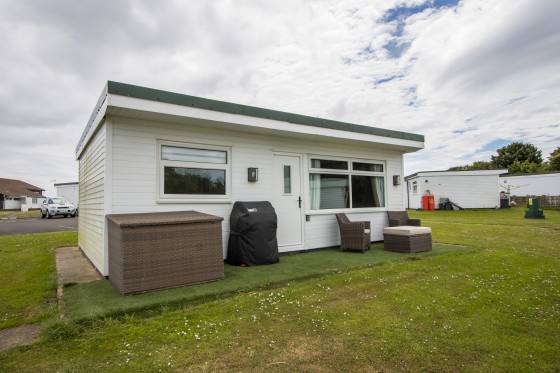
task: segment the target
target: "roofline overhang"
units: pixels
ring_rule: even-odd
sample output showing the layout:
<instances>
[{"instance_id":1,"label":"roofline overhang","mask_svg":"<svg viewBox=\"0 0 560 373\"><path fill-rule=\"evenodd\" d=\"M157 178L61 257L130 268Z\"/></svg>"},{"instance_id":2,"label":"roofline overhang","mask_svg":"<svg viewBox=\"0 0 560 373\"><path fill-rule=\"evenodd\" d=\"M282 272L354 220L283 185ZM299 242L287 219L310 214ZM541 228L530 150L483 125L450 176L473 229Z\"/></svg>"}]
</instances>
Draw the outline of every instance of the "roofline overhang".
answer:
<instances>
[{"instance_id":1,"label":"roofline overhang","mask_svg":"<svg viewBox=\"0 0 560 373\"><path fill-rule=\"evenodd\" d=\"M531 176L549 176L560 175L560 171L546 171L548 172L534 173L512 174L511 174L507 172L503 174L500 174L501 177L512 177Z\"/></svg>"},{"instance_id":2,"label":"roofline overhang","mask_svg":"<svg viewBox=\"0 0 560 373\"><path fill-rule=\"evenodd\" d=\"M474 170L452 171L421 171L404 177L405 180L409 180L416 177L445 176L465 176L469 175L473 176L495 175L499 175L508 169L497 169L495 170Z\"/></svg>"},{"instance_id":3,"label":"roofline overhang","mask_svg":"<svg viewBox=\"0 0 560 373\"><path fill-rule=\"evenodd\" d=\"M90 117L76 148L76 155L78 159L98 127L113 108L118 108L185 117L224 123L232 123L248 128L252 127L271 131L329 137L378 143L395 147L404 153L417 151L424 148L424 136L415 134L384 129L289 113L191 96L121 83L108 81L104 88Z\"/></svg>"},{"instance_id":4,"label":"roofline overhang","mask_svg":"<svg viewBox=\"0 0 560 373\"><path fill-rule=\"evenodd\" d=\"M45 197L45 198L47 197L43 195L23 194L17 194L1 192L0 193L1 194L8 197L25 197L40 198Z\"/></svg>"}]
</instances>

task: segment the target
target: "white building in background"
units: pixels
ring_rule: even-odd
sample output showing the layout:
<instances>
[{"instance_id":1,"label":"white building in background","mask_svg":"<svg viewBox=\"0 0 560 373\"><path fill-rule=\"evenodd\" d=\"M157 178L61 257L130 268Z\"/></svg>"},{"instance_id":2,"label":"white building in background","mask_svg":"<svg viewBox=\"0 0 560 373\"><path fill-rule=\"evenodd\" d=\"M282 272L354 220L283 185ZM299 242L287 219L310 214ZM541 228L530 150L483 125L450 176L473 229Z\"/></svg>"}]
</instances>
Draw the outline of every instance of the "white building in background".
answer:
<instances>
[{"instance_id":1,"label":"white building in background","mask_svg":"<svg viewBox=\"0 0 560 373\"><path fill-rule=\"evenodd\" d=\"M56 197L64 197L68 200L75 205L79 204L79 182L70 182L68 183L63 183L53 184L56 189Z\"/></svg>"},{"instance_id":2,"label":"white building in background","mask_svg":"<svg viewBox=\"0 0 560 373\"><path fill-rule=\"evenodd\" d=\"M430 194L434 196L435 208L438 209L440 198L448 198L450 201L463 208L494 208L500 206L500 200L499 175L508 171L504 169L499 170L452 171L429 171L419 172L405 177L407 193L405 199L408 208L413 209L417 209L422 208L422 196L426 194Z\"/></svg>"},{"instance_id":3,"label":"white building in background","mask_svg":"<svg viewBox=\"0 0 560 373\"><path fill-rule=\"evenodd\" d=\"M509 191L511 196L541 196L545 195L554 196L560 196L560 172L552 172L554 173L531 174L501 174L499 178L500 191Z\"/></svg>"},{"instance_id":4,"label":"white building in background","mask_svg":"<svg viewBox=\"0 0 560 373\"><path fill-rule=\"evenodd\" d=\"M0 178L0 209L7 210L19 210L25 212L31 209L35 209L39 208L45 198L42 194L44 189L32 185L19 180Z\"/></svg>"}]
</instances>

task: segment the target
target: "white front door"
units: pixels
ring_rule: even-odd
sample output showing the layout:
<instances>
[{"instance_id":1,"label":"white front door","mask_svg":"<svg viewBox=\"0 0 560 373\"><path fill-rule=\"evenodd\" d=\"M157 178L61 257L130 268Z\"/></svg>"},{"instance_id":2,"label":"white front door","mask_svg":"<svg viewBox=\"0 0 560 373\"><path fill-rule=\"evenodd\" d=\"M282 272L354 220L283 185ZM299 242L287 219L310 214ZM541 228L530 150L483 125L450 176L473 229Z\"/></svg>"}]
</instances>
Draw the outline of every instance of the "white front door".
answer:
<instances>
[{"instance_id":1,"label":"white front door","mask_svg":"<svg viewBox=\"0 0 560 373\"><path fill-rule=\"evenodd\" d=\"M273 203L278 219L278 226L277 237L280 252L291 251L303 248L303 240L302 215L303 207L301 177L301 157L297 155L274 155L273 159L274 175L273 179L274 189L274 199Z\"/></svg>"}]
</instances>

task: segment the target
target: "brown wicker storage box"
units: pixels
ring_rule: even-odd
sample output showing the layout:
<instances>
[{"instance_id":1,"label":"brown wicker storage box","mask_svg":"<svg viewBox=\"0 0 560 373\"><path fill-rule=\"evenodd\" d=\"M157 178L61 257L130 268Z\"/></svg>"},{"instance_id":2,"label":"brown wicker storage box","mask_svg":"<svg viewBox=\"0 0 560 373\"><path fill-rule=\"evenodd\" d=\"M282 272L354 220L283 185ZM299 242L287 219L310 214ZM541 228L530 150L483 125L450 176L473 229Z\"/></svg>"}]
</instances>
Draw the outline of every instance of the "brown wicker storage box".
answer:
<instances>
[{"instance_id":1,"label":"brown wicker storage box","mask_svg":"<svg viewBox=\"0 0 560 373\"><path fill-rule=\"evenodd\" d=\"M127 214L117 214L107 215L109 247L109 279L120 292L124 295L224 279L224 271L221 224L223 218L194 211Z\"/></svg>"},{"instance_id":2,"label":"brown wicker storage box","mask_svg":"<svg viewBox=\"0 0 560 373\"><path fill-rule=\"evenodd\" d=\"M432 244L431 229L428 227L404 226L397 227L392 227L384 228L384 250L408 253L413 253L432 250Z\"/></svg>"}]
</instances>

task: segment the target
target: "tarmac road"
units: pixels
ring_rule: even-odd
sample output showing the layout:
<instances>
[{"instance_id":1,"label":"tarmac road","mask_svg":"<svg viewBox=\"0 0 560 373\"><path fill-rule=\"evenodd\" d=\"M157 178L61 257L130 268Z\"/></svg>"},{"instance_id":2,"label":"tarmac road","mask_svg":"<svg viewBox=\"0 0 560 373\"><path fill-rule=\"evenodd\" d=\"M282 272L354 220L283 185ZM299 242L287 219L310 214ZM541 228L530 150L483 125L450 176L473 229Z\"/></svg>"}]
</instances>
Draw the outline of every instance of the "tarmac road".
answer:
<instances>
[{"instance_id":1,"label":"tarmac road","mask_svg":"<svg viewBox=\"0 0 560 373\"><path fill-rule=\"evenodd\" d=\"M25 219L0 219L0 236L5 235L12 235L36 233L67 231L78 231L78 218L53 217L52 219L43 219L39 218Z\"/></svg>"}]
</instances>

